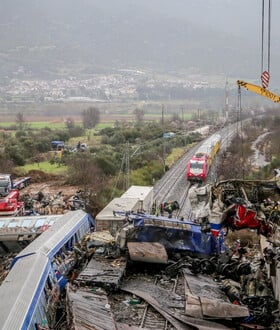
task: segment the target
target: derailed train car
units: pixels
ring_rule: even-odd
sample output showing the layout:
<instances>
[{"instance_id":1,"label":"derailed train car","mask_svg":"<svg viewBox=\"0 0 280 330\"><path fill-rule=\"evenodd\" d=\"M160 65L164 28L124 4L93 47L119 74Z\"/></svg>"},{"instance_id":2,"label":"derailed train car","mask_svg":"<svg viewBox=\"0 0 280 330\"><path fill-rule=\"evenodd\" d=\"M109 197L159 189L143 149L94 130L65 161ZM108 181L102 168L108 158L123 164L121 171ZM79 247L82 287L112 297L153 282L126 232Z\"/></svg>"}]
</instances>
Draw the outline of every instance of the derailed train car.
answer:
<instances>
[{"instance_id":1,"label":"derailed train car","mask_svg":"<svg viewBox=\"0 0 280 330\"><path fill-rule=\"evenodd\" d=\"M0 305L0 317L1 329L30 329L35 330L40 326L52 328L55 321L54 316L60 292L67 283L66 276L73 267L75 262L74 253L75 245L79 243L85 234L93 228L94 222L90 215L80 210L66 213L58 222L57 222L30 244L15 257L12 263L10 272L0 287L1 302Z\"/></svg>"},{"instance_id":2,"label":"derailed train car","mask_svg":"<svg viewBox=\"0 0 280 330\"><path fill-rule=\"evenodd\" d=\"M193 182L205 182L207 178L207 175L215 157L220 148L221 144L221 136L218 134L214 134L203 143L195 153L193 157L190 160L187 165L186 176L187 180Z\"/></svg>"},{"instance_id":3,"label":"derailed train car","mask_svg":"<svg viewBox=\"0 0 280 330\"><path fill-rule=\"evenodd\" d=\"M128 220L127 224L122 227L117 236L117 240L119 244L120 248L125 248L128 242L156 242L162 244L169 255L176 253L184 253L202 256L211 256L219 254L224 247L224 240L222 230L216 238L210 231L205 231L202 226L191 221L152 216L152 215L131 212L126 214ZM115 212L116 215L123 216L123 212Z\"/></svg>"}]
</instances>

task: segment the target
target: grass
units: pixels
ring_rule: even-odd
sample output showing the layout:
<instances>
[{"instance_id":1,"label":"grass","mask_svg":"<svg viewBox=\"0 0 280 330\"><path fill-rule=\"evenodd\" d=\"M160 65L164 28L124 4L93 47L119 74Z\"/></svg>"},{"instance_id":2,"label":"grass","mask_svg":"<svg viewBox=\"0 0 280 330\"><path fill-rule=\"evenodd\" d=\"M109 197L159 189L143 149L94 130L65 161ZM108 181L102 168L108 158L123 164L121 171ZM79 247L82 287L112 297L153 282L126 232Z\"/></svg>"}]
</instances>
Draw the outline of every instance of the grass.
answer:
<instances>
[{"instance_id":1,"label":"grass","mask_svg":"<svg viewBox=\"0 0 280 330\"><path fill-rule=\"evenodd\" d=\"M35 129L42 129L46 127L48 127L52 129L58 129L62 130L67 128L66 127L65 123L61 122L44 121L40 122L26 122L26 126L27 124L28 128ZM104 128L108 127L112 127L114 124L114 122L103 122L96 125L96 127L92 130L94 131L98 131ZM14 127L16 124L16 122L0 122L0 127L9 129L10 127ZM75 123L75 125L83 125L80 123Z\"/></svg>"},{"instance_id":2,"label":"grass","mask_svg":"<svg viewBox=\"0 0 280 330\"><path fill-rule=\"evenodd\" d=\"M23 173L27 173L32 170L39 170L49 174L61 174L66 172L67 168L66 166L60 166L57 164L51 164L50 162L46 161L42 162L30 164L26 164L25 166L23 166L18 167L15 169Z\"/></svg>"},{"instance_id":3,"label":"grass","mask_svg":"<svg viewBox=\"0 0 280 330\"><path fill-rule=\"evenodd\" d=\"M26 122L27 127L33 129L42 129L46 127L49 127L53 129L66 129L65 123L61 122L52 122L45 121L41 122ZM8 129L15 126L17 124L14 122L0 122L0 127Z\"/></svg>"},{"instance_id":4,"label":"grass","mask_svg":"<svg viewBox=\"0 0 280 330\"><path fill-rule=\"evenodd\" d=\"M172 153L167 156L165 162L168 167L170 167L177 162L180 157L182 157L185 152L185 149L183 148L179 148L173 148Z\"/></svg>"}]
</instances>

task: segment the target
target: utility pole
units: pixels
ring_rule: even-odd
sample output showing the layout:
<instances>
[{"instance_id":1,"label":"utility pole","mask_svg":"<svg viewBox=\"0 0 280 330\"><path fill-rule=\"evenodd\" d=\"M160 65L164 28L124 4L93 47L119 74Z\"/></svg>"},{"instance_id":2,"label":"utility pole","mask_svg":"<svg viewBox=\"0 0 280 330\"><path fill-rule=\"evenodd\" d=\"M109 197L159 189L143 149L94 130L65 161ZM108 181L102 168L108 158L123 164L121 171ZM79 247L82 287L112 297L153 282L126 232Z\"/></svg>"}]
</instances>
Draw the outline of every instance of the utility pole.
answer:
<instances>
[{"instance_id":1,"label":"utility pole","mask_svg":"<svg viewBox=\"0 0 280 330\"><path fill-rule=\"evenodd\" d=\"M226 123L228 122L229 110L229 96L228 85L228 81L226 81L225 92L225 115Z\"/></svg>"},{"instance_id":2,"label":"utility pole","mask_svg":"<svg viewBox=\"0 0 280 330\"><path fill-rule=\"evenodd\" d=\"M126 185L126 189L127 191L130 186L130 162L129 147L129 143L127 140L126 145L125 160L126 176L125 187Z\"/></svg>"},{"instance_id":3,"label":"utility pole","mask_svg":"<svg viewBox=\"0 0 280 330\"><path fill-rule=\"evenodd\" d=\"M163 167L163 173L165 173L165 145L164 130L164 108L162 104L162 140L163 138L162 145L162 151Z\"/></svg>"},{"instance_id":4,"label":"utility pole","mask_svg":"<svg viewBox=\"0 0 280 330\"><path fill-rule=\"evenodd\" d=\"M245 169L244 168L244 154L243 139L243 135L242 118L242 114L241 97L241 88L242 87L238 86L238 112L239 116L240 130L241 150L242 166L242 179L244 180Z\"/></svg>"}]
</instances>

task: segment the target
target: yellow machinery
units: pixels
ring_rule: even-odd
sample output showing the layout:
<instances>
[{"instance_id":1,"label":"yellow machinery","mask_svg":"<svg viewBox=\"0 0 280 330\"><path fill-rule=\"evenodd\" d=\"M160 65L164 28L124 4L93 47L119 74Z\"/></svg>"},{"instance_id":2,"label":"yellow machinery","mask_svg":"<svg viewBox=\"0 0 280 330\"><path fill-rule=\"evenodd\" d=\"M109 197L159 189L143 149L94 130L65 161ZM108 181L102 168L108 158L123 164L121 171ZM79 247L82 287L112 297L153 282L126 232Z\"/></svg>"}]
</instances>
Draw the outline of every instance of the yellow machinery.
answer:
<instances>
[{"instance_id":1,"label":"yellow machinery","mask_svg":"<svg viewBox=\"0 0 280 330\"><path fill-rule=\"evenodd\" d=\"M270 91L269 90L259 86L249 83L239 80L237 82L238 86L243 87L248 90L258 94L262 96L266 97L272 100L276 103L280 103L280 97Z\"/></svg>"},{"instance_id":2,"label":"yellow machinery","mask_svg":"<svg viewBox=\"0 0 280 330\"><path fill-rule=\"evenodd\" d=\"M280 97L267 89L269 83L270 73L270 47L271 25L271 4L272 0L267 0L269 1L262 0L262 46L261 65L261 69L262 73L261 75L262 87L249 83L239 80L237 82L239 90L239 99L240 97L240 87L243 87L248 90L270 99L276 103L280 103ZM265 19L265 18L265 10L268 14L267 21L268 19L268 25L266 29L267 31L267 59L266 68L264 71L264 59L265 55L264 46ZM269 8L264 8L267 7Z\"/></svg>"}]
</instances>

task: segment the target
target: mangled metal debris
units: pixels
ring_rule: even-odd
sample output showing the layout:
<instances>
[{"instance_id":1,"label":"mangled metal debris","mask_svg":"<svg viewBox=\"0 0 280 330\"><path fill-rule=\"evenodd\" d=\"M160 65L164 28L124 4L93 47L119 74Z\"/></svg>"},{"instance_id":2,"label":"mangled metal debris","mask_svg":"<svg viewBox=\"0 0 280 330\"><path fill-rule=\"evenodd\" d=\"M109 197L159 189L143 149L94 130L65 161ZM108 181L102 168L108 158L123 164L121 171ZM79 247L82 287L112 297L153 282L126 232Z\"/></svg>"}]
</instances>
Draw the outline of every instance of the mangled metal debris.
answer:
<instances>
[{"instance_id":1,"label":"mangled metal debris","mask_svg":"<svg viewBox=\"0 0 280 330\"><path fill-rule=\"evenodd\" d=\"M159 263L166 264L168 261L168 256L166 251L163 245L159 243L155 242L154 243L148 242L128 242L127 244L129 255L131 260L136 261L142 262Z\"/></svg>"},{"instance_id":2,"label":"mangled metal debris","mask_svg":"<svg viewBox=\"0 0 280 330\"><path fill-rule=\"evenodd\" d=\"M191 221L166 218L164 217L158 217L146 214L129 212L125 212L127 219L127 224L123 226L117 234L117 238L116 239L121 249L125 249L128 242L158 242L164 246L168 254L179 252L183 253L185 252L206 255L212 255L219 254L223 245L223 237L222 233L218 238L213 236L208 232L204 232L202 226ZM117 215L124 216L124 212L116 212Z\"/></svg>"},{"instance_id":3,"label":"mangled metal debris","mask_svg":"<svg viewBox=\"0 0 280 330\"><path fill-rule=\"evenodd\" d=\"M96 256L90 260L88 264L84 270L80 273L76 280L81 286L99 286L111 291L116 291L119 287L126 268L126 258L122 257L114 259L108 259L101 256L99 257Z\"/></svg>"},{"instance_id":4,"label":"mangled metal debris","mask_svg":"<svg viewBox=\"0 0 280 330\"><path fill-rule=\"evenodd\" d=\"M123 283L121 287L122 290L132 293L143 299L156 309L168 322L170 322L175 329L205 329L216 329L218 330L229 329L229 328L219 323L187 316L184 313L184 308L185 302L181 298L181 297L169 291L159 287L154 284L143 281L131 280Z\"/></svg>"},{"instance_id":5,"label":"mangled metal debris","mask_svg":"<svg viewBox=\"0 0 280 330\"><path fill-rule=\"evenodd\" d=\"M66 292L67 312L68 318L67 316L68 329L109 329L116 330L118 329L115 322L108 300L106 292L100 288L92 288L76 287L68 286Z\"/></svg>"},{"instance_id":6,"label":"mangled metal debris","mask_svg":"<svg viewBox=\"0 0 280 330\"><path fill-rule=\"evenodd\" d=\"M221 289L220 285L211 278L207 276L199 274L195 276L189 273L187 269L184 269L185 286L186 302L185 311L187 315L195 317L204 318L225 319L238 318L242 317L244 318L249 316L249 311L247 307L235 304L232 304L226 295Z\"/></svg>"}]
</instances>

